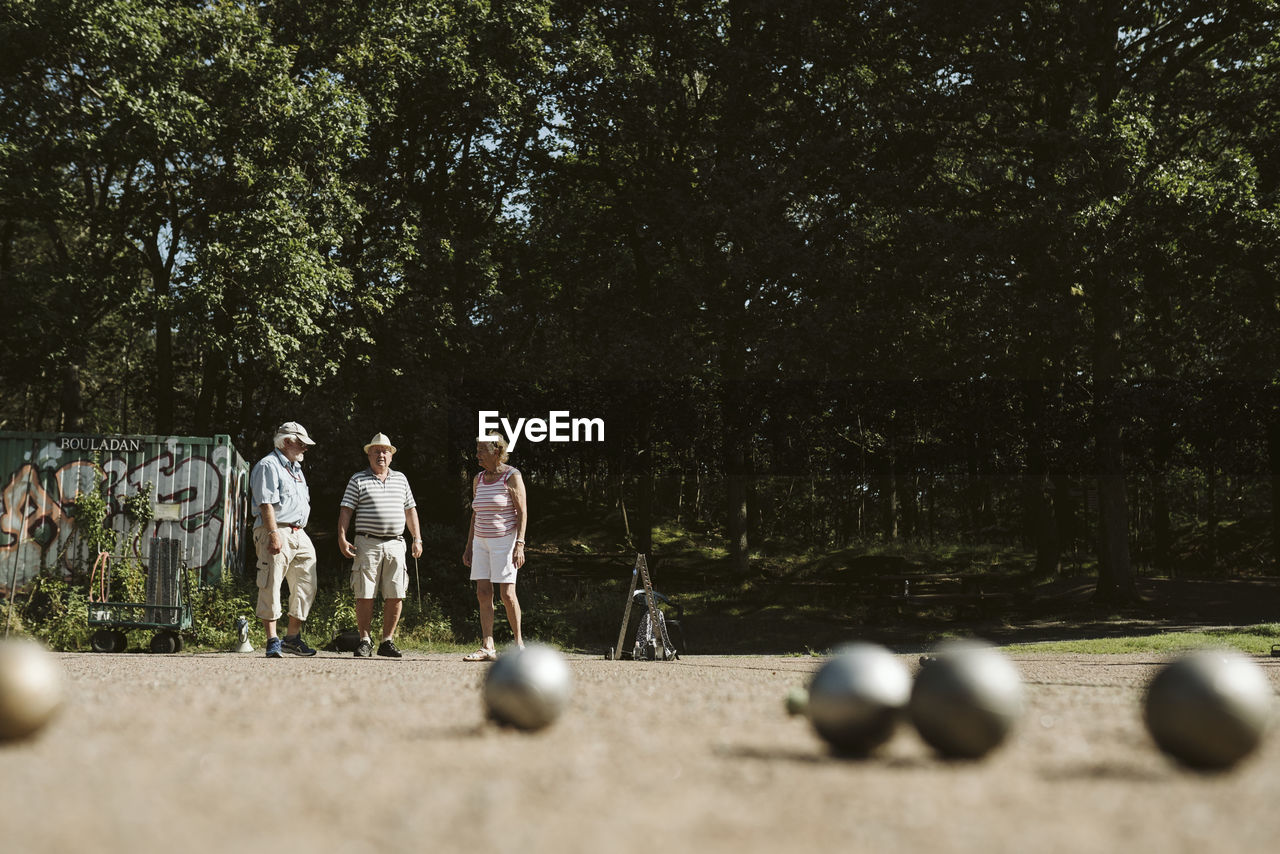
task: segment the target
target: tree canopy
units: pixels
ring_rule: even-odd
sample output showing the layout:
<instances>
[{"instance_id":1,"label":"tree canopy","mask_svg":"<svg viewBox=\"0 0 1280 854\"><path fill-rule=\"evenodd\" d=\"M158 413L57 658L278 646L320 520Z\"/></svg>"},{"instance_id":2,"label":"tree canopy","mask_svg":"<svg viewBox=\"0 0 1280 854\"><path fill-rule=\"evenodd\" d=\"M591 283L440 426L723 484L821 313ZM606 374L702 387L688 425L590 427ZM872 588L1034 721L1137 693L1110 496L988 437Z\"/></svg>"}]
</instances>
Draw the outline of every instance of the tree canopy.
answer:
<instances>
[{"instance_id":1,"label":"tree canopy","mask_svg":"<svg viewBox=\"0 0 1280 854\"><path fill-rule=\"evenodd\" d=\"M1134 559L1166 561L1170 524L1229 494L1242 515L1267 506L1280 533L1277 79L1277 2L1135 2L645 0L638 2L443 0L0 0L0 297L13 314L0 353L0 428L229 434L249 446L287 416L345 448L382 429L417 453L443 519L455 510L479 408L534 416L558 409L606 419L605 446L524 446L532 477L636 503L646 530L651 510L722 524L736 566L773 538L796 537L819 549L872 538L1015 535L1036 546L1042 571L1055 572L1068 545L1087 537L1100 562L1099 593L1131 596Z\"/></svg>"}]
</instances>

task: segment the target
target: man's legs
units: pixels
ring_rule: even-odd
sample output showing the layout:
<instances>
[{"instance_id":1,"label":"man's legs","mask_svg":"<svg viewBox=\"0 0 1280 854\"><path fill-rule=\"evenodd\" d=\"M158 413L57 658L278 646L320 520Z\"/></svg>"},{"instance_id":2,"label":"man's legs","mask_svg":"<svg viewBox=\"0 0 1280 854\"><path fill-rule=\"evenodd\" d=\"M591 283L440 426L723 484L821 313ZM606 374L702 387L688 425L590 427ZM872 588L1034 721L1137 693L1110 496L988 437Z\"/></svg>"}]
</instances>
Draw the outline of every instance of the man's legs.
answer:
<instances>
[{"instance_id":1,"label":"man's legs","mask_svg":"<svg viewBox=\"0 0 1280 854\"><path fill-rule=\"evenodd\" d=\"M371 598L356 598L355 605L357 624L361 639L370 639L370 635L374 608L374 600Z\"/></svg>"},{"instance_id":2,"label":"man's legs","mask_svg":"<svg viewBox=\"0 0 1280 854\"><path fill-rule=\"evenodd\" d=\"M393 639L402 611L403 599L385 599L383 611L383 640L389 640ZM372 602L370 602L370 618L372 613Z\"/></svg>"},{"instance_id":3,"label":"man's legs","mask_svg":"<svg viewBox=\"0 0 1280 854\"><path fill-rule=\"evenodd\" d=\"M291 615L289 617L289 626L288 635L295 636L301 633L302 621ZM277 620L262 620L264 628L267 638L272 638L277 636Z\"/></svg>"},{"instance_id":4,"label":"man's legs","mask_svg":"<svg viewBox=\"0 0 1280 854\"><path fill-rule=\"evenodd\" d=\"M383 640L393 639L402 611L403 599L384 599L382 628ZM357 623L361 639L369 639L371 635L372 622L374 610L374 599L370 598L366 599L355 600Z\"/></svg>"},{"instance_id":5,"label":"man's legs","mask_svg":"<svg viewBox=\"0 0 1280 854\"><path fill-rule=\"evenodd\" d=\"M256 580L258 591L258 597L255 610L262 623L268 642L268 653L272 652L270 641L277 638L277 624L280 613L280 587L287 558L286 554L272 554L269 545L269 532L262 526L255 528L253 533L258 569Z\"/></svg>"},{"instance_id":6,"label":"man's legs","mask_svg":"<svg viewBox=\"0 0 1280 854\"><path fill-rule=\"evenodd\" d=\"M285 537L292 549L285 571L285 577L290 589L289 618L289 630L283 641L284 651L307 656L315 655L317 651L305 644L301 637L301 632L317 593L316 557L313 545L305 531L295 530Z\"/></svg>"}]
</instances>

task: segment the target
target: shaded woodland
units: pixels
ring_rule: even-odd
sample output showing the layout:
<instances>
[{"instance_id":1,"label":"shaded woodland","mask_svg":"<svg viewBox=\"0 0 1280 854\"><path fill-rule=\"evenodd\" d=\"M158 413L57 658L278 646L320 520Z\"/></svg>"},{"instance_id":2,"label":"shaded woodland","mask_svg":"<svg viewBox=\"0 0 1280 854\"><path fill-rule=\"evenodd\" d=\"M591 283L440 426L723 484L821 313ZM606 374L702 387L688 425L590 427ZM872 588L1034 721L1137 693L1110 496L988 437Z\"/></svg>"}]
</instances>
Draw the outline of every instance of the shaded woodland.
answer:
<instances>
[{"instance_id":1,"label":"shaded woodland","mask_svg":"<svg viewBox=\"0 0 1280 854\"><path fill-rule=\"evenodd\" d=\"M532 482L624 508L639 549L659 517L722 529L737 572L762 548L822 549L893 540L1022 542L1049 576L1081 548L1097 559L1100 597L1131 597L1135 564L1166 568L1175 529L1200 525L1211 557L1225 524L1254 524L1269 532L1270 551L1229 572L1276 572L1280 525L1280 43L1277 2L693 0L588 3L577 0L0 0L0 300L9 314L0 348L0 429L231 436L247 458L264 451L276 422L298 419L323 443L308 461L320 498L341 488L372 432L391 434L429 520L452 525L463 511L478 409L542 418L553 409L606 420L603 444L521 444L516 460Z\"/></svg>"}]
</instances>

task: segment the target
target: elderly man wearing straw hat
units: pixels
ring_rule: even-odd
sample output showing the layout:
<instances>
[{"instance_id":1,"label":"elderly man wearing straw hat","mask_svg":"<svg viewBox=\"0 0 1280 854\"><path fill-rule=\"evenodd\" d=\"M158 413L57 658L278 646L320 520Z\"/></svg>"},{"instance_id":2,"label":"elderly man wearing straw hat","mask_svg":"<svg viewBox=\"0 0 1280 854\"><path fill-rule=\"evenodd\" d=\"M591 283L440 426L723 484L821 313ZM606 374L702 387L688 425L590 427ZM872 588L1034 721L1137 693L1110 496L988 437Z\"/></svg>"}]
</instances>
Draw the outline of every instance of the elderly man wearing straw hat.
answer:
<instances>
[{"instance_id":1,"label":"elderly man wearing straw hat","mask_svg":"<svg viewBox=\"0 0 1280 854\"><path fill-rule=\"evenodd\" d=\"M393 639L408 586L406 548L403 533L407 525L413 539L412 554L415 559L422 555L422 542L415 502L407 478L389 467L396 449L386 434L378 433L364 447L370 467L350 477L341 501L338 525L338 544L341 554L354 560L351 579L355 600L360 641L354 655L358 657L372 657L373 649L370 635L375 598L380 588L384 599L383 620L383 638L376 651L380 656L400 658L401 654ZM354 526L354 542L348 540L347 533Z\"/></svg>"}]
</instances>

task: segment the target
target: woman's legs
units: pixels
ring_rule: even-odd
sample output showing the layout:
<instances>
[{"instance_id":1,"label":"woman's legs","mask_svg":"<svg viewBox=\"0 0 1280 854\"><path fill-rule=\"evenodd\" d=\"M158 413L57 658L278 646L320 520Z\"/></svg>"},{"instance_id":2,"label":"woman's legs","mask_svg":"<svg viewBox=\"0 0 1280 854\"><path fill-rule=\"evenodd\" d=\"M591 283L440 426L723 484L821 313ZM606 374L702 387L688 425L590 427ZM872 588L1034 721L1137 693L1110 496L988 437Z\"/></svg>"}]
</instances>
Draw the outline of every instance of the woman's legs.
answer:
<instances>
[{"instance_id":1,"label":"woman's legs","mask_svg":"<svg viewBox=\"0 0 1280 854\"><path fill-rule=\"evenodd\" d=\"M512 629L516 645L523 648L521 628L521 611L516 592L516 583L498 583L501 601L506 612L508 622ZM490 593L490 625L492 626L493 613L492 606L492 593Z\"/></svg>"},{"instance_id":2,"label":"woman's legs","mask_svg":"<svg viewBox=\"0 0 1280 854\"><path fill-rule=\"evenodd\" d=\"M493 582L482 579L476 581L476 591L479 609L482 632L482 648L489 650L494 650L493 628L495 616L493 596Z\"/></svg>"}]
</instances>

